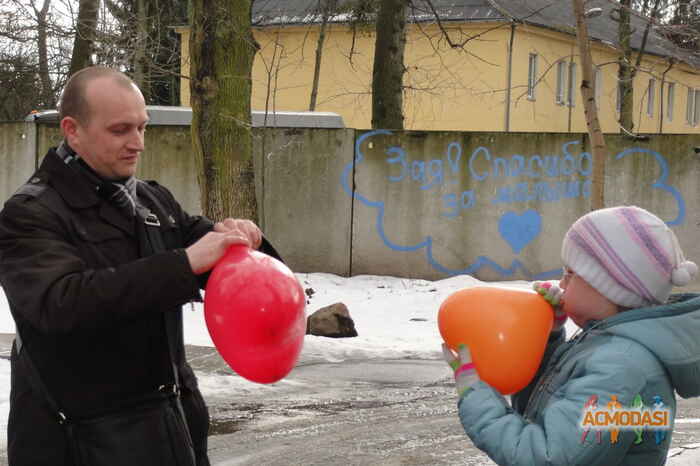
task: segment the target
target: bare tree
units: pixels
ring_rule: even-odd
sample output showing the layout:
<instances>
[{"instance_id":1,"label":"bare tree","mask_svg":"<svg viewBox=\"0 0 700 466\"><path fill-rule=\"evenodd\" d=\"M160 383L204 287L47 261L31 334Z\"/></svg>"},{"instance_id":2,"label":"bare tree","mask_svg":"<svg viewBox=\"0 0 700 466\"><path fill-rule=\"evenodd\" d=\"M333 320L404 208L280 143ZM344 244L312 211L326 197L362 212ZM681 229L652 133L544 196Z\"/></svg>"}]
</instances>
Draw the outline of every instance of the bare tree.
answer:
<instances>
[{"instance_id":1,"label":"bare tree","mask_svg":"<svg viewBox=\"0 0 700 466\"><path fill-rule=\"evenodd\" d=\"M147 60L148 28L147 0L135 0L135 20L134 22L135 36L133 58L133 78L136 84L144 90L146 101L150 100L150 91L147 87L146 82L146 78L148 66Z\"/></svg>"},{"instance_id":2,"label":"bare tree","mask_svg":"<svg viewBox=\"0 0 700 466\"><path fill-rule=\"evenodd\" d=\"M632 37L636 32L631 25L632 8L633 4L632 0L620 0L620 7L616 9L617 15L613 19L619 22L618 37L620 49L620 56L618 60L618 71L620 110L619 117L620 131L625 134L634 136L634 80L639 70L653 21L657 18L661 4L661 0L654 0L653 5L650 9L649 0L643 0L641 7L641 14L650 18L646 22L640 45L637 51L636 61L633 61Z\"/></svg>"},{"instance_id":3,"label":"bare tree","mask_svg":"<svg viewBox=\"0 0 700 466\"><path fill-rule=\"evenodd\" d=\"M323 51L327 27L329 18L336 6L337 0L319 0L319 9L321 17L321 23L319 27L319 34L316 48L313 80L310 98L309 111L315 111L316 107Z\"/></svg>"},{"instance_id":4,"label":"bare tree","mask_svg":"<svg viewBox=\"0 0 700 466\"><path fill-rule=\"evenodd\" d=\"M0 61L2 68L0 87L5 91L11 90L13 94L5 96L2 114L4 119L22 119L29 111L54 107L57 99L57 94L65 79L69 54L65 46L72 37L68 22L63 22L55 17L55 0L9 0L0 4ZM20 84L20 78L31 84L30 89Z\"/></svg>"},{"instance_id":5,"label":"bare tree","mask_svg":"<svg viewBox=\"0 0 700 466\"><path fill-rule=\"evenodd\" d=\"M21 119L31 111L41 106L36 90L41 87L38 68L32 57L14 53L9 55L4 52L0 52L0 121L15 120Z\"/></svg>"},{"instance_id":6,"label":"bare tree","mask_svg":"<svg viewBox=\"0 0 700 466\"><path fill-rule=\"evenodd\" d=\"M73 51L70 64L69 75L72 75L81 69L91 65L97 26L99 6L99 0L80 0L75 32Z\"/></svg>"},{"instance_id":7,"label":"bare tree","mask_svg":"<svg viewBox=\"0 0 700 466\"><path fill-rule=\"evenodd\" d=\"M192 107L193 113L191 131L194 151L197 162L203 213L214 220L232 216L257 220L252 150L252 134L250 130L251 110L250 106L252 65L257 46L251 31L251 0L194 0L192 4L192 33L190 42Z\"/></svg>"},{"instance_id":8,"label":"bare tree","mask_svg":"<svg viewBox=\"0 0 700 466\"><path fill-rule=\"evenodd\" d=\"M680 48L693 51L697 53L700 42L700 1L696 0L676 0L673 4L670 12L667 16L666 33L670 39L680 47Z\"/></svg>"},{"instance_id":9,"label":"bare tree","mask_svg":"<svg viewBox=\"0 0 700 466\"><path fill-rule=\"evenodd\" d=\"M600 126L595 98L595 77L585 13L584 8L584 0L573 0L573 8L576 21L576 31L581 60L582 78L580 89L581 91L588 132L592 147L593 165L593 171L591 185L591 209L595 210L604 207L605 166L607 157L607 149L602 131Z\"/></svg>"},{"instance_id":10,"label":"bare tree","mask_svg":"<svg viewBox=\"0 0 700 466\"><path fill-rule=\"evenodd\" d=\"M407 4L406 0L382 0L377 17L375 50L374 57L372 87L372 128L379 128L403 129L404 125L403 102L403 77L406 70L404 63L404 54L406 39L406 20Z\"/></svg>"},{"instance_id":11,"label":"bare tree","mask_svg":"<svg viewBox=\"0 0 700 466\"><path fill-rule=\"evenodd\" d=\"M186 0L105 0L106 8L114 19L113 24L108 24L99 34L98 52L98 61L125 68L142 90L147 103L157 105L177 105L179 101L179 83L180 79L179 58L180 53L177 35L172 27L187 22Z\"/></svg>"},{"instance_id":12,"label":"bare tree","mask_svg":"<svg viewBox=\"0 0 700 466\"><path fill-rule=\"evenodd\" d=\"M41 89L42 99L46 106L50 107L54 107L56 102L49 73L48 48L48 30L49 28L47 19L50 6L52 0L45 0L41 10L37 10L33 3L32 3L37 19L37 46L39 62L38 65L41 84Z\"/></svg>"}]
</instances>

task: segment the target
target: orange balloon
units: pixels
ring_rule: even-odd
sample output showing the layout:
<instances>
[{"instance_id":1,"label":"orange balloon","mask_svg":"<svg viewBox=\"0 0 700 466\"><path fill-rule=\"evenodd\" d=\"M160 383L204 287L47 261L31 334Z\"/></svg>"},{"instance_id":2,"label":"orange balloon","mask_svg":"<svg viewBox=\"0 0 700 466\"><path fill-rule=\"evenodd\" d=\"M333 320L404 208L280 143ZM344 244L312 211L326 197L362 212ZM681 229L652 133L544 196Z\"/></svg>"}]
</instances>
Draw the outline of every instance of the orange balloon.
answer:
<instances>
[{"instance_id":1,"label":"orange balloon","mask_svg":"<svg viewBox=\"0 0 700 466\"><path fill-rule=\"evenodd\" d=\"M473 287L458 291L448 296L439 309L438 318L438 327L443 339L451 349L457 350L460 344L465 344L469 347L475 367L480 378L505 395L520 391L532 380L540 364L553 323L553 309L540 294L530 290L493 287Z\"/></svg>"}]
</instances>

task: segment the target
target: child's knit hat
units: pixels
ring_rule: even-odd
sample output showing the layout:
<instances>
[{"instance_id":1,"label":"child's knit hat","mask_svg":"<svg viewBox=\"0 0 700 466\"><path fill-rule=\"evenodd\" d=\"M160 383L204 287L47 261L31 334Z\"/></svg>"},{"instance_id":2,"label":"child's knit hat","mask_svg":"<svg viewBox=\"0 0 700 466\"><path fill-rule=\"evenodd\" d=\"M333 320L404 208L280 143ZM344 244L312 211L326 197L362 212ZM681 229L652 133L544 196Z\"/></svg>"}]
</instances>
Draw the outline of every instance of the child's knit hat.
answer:
<instances>
[{"instance_id":1,"label":"child's knit hat","mask_svg":"<svg viewBox=\"0 0 700 466\"><path fill-rule=\"evenodd\" d=\"M579 218L566 233L562 246L562 258L564 263L600 293L619 306L631 308L663 303L667 300L673 286L684 286L694 278L698 271L697 264L686 260L675 235L662 220L645 210L634 206L620 206L593 211Z\"/></svg>"}]
</instances>

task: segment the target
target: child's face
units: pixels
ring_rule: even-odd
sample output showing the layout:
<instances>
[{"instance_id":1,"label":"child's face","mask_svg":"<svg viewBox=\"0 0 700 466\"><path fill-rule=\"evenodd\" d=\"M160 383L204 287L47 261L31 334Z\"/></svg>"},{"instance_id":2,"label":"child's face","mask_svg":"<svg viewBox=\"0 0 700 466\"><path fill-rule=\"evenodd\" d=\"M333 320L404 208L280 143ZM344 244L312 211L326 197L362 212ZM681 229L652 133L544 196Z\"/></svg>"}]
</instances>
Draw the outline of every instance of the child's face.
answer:
<instances>
[{"instance_id":1,"label":"child's face","mask_svg":"<svg viewBox=\"0 0 700 466\"><path fill-rule=\"evenodd\" d=\"M585 323L592 319L601 320L618 312L617 306L589 285L583 278L567 267L559 285L564 291L562 298L563 302L563 308L566 313L579 327L583 327Z\"/></svg>"}]
</instances>

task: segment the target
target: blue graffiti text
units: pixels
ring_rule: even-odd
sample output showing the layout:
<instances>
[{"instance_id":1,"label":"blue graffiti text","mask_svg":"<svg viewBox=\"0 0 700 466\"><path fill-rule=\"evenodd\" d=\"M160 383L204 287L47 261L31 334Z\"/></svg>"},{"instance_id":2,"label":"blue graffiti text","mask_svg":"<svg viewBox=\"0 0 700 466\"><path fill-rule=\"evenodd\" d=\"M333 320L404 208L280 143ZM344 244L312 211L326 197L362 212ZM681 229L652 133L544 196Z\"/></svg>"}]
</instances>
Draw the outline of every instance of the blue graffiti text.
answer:
<instances>
[{"instance_id":1,"label":"blue graffiti text","mask_svg":"<svg viewBox=\"0 0 700 466\"><path fill-rule=\"evenodd\" d=\"M591 179L583 181L579 180L529 183L525 182L499 187L495 197L493 198L492 203L509 203L535 201L554 202L562 200L582 197L589 198L591 191Z\"/></svg>"}]
</instances>

